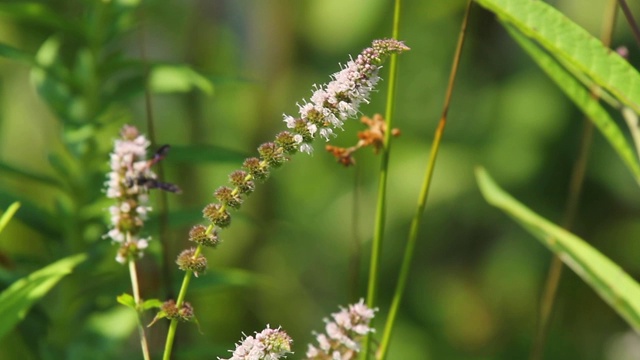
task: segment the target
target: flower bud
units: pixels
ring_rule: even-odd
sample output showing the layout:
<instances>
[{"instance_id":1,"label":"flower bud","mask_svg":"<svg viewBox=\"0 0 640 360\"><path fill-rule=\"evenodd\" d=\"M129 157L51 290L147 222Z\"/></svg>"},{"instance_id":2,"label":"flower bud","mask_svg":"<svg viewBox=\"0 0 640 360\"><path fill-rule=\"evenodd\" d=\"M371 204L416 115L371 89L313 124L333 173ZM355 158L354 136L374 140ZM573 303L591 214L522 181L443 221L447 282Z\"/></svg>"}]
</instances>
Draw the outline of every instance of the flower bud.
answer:
<instances>
[{"instance_id":1,"label":"flower bud","mask_svg":"<svg viewBox=\"0 0 640 360\"><path fill-rule=\"evenodd\" d=\"M267 166L262 164L258 158L253 157L245 160L242 166L257 180L263 180L267 179L269 175L269 171Z\"/></svg>"},{"instance_id":2,"label":"flower bud","mask_svg":"<svg viewBox=\"0 0 640 360\"><path fill-rule=\"evenodd\" d=\"M211 247L215 247L219 244L220 240L219 240L217 232L214 230L207 234L207 227L200 225L196 225L190 230L189 235L189 240L201 245Z\"/></svg>"},{"instance_id":3,"label":"flower bud","mask_svg":"<svg viewBox=\"0 0 640 360\"><path fill-rule=\"evenodd\" d=\"M181 252L177 258L176 262L181 270L186 271L192 271L196 277L200 274L205 273L207 266L207 260L203 255L199 255L194 258L195 252L195 248L190 248L192 249L187 249Z\"/></svg>"},{"instance_id":4,"label":"flower bud","mask_svg":"<svg viewBox=\"0 0 640 360\"><path fill-rule=\"evenodd\" d=\"M214 191L214 196L222 203L229 207L236 209L240 208L240 206L243 200L239 194L231 188L223 186Z\"/></svg>"},{"instance_id":5,"label":"flower bud","mask_svg":"<svg viewBox=\"0 0 640 360\"><path fill-rule=\"evenodd\" d=\"M166 301L162 304L161 309L169 320L174 320L174 319L185 322L191 321L194 317L194 313L193 308L190 303L184 302L180 308L177 307L174 300L171 299Z\"/></svg>"},{"instance_id":6,"label":"flower bud","mask_svg":"<svg viewBox=\"0 0 640 360\"><path fill-rule=\"evenodd\" d=\"M203 215L205 219L207 219L215 225L221 228L229 226L231 222L231 217L229 213L221 204L211 203L206 206L203 210Z\"/></svg>"},{"instance_id":7,"label":"flower bud","mask_svg":"<svg viewBox=\"0 0 640 360\"><path fill-rule=\"evenodd\" d=\"M268 163L272 167L276 168L280 166L287 160L283 154L283 149L279 147L273 142L268 142L263 144L258 147L258 151L262 159Z\"/></svg>"},{"instance_id":8,"label":"flower bud","mask_svg":"<svg viewBox=\"0 0 640 360\"><path fill-rule=\"evenodd\" d=\"M249 194L253 192L255 188L255 183L249 178L249 174L247 172L240 170L236 170L229 175L229 179L232 185L233 185L238 189L241 194Z\"/></svg>"}]
</instances>

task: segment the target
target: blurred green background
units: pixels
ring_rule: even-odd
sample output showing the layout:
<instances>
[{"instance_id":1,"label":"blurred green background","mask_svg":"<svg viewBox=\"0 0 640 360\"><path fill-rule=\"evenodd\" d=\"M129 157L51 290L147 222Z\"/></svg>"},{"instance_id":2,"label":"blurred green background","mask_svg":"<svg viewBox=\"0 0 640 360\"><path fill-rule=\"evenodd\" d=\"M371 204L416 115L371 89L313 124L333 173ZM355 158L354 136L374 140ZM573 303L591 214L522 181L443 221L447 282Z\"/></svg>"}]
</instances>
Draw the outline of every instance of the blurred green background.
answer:
<instances>
[{"instance_id":1,"label":"blurred green background","mask_svg":"<svg viewBox=\"0 0 640 360\"><path fill-rule=\"evenodd\" d=\"M104 239L110 203L102 193L110 147L122 124L131 123L148 133L142 78L144 56L151 64L189 65L204 77L187 78L187 89L165 77L152 84L151 104L157 145L171 143L175 151L163 162L164 179L183 187L183 195L169 194L168 215L150 220L151 250L139 264L143 298L175 296L182 276L172 260L187 244L188 228L202 222L200 210L213 199L212 194L256 147L283 129L282 113L296 114L296 103L310 96L313 84L327 83L331 74L376 39L390 36L392 3L384 0L236 1L55 1L0 3L0 41L51 65L48 72L3 47L0 60L0 204L3 210L16 199L24 205L0 237L0 288L64 256L87 251L92 257L50 292L0 344L1 359L140 359L134 313L115 302L116 295L131 291L127 269L114 261L116 248ZM535 328L539 299L551 254L503 214L484 202L474 181L473 167L483 164L503 187L551 221L560 221L583 124L583 117L508 36L490 13L474 6L445 136L439 156L408 289L390 351L389 359L527 359ZM302 357L315 331L323 331L322 318L365 295L367 262L376 198L378 159L368 148L356 155L357 167L342 168L317 141L314 155L299 154L262 184L235 215L219 249L206 251L210 272L193 281L187 298L194 306L201 326L179 325L175 359L214 359L227 353L242 336L263 329L266 324L283 327L294 339L294 358ZM377 327L381 333L441 107L465 4L464 0L405 1L400 36L412 50L400 56L395 125L403 134L392 143L387 224L383 251ZM639 273L640 194L632 178L599 134L595 135L575 231L637 278ZM546 348L546 359L640 359L640 338L586 285L570 271L565 270ZM598 37L606 1L559 0L550 3ZM612 44L629 46L632 64L640 58L622 16ZM363 126L352 120L332 143L343 146L354 145ZM386 89L384 80L370 102L360 110L367 115L384 112ZM167 328L162 321L149 330L152 352L160 357ZM169 268L165 267L159 232L164 228ZM154 213L159 214L160 193L154 193ZM354 249L359 249L361 261L354 264ZM57 52L42 45L59 43Z\"/></svg>"}]
</instances>

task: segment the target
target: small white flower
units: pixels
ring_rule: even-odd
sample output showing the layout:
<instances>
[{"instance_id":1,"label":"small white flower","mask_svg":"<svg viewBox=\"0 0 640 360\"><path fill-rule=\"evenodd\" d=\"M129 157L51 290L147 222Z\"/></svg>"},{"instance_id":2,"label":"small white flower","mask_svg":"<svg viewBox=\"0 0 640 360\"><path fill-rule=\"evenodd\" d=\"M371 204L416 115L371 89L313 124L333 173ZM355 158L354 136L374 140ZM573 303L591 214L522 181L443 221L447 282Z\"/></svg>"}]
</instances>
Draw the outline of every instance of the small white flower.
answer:
<instances>
[{"instance_id":1,"label":"small white flower","mask_svg":"<svg viewBox=\"0 0 640 360\"><path fill-rule=\"evenodd\" d=\"M306 143L304 143L300 145L300 151L308 154L312 154L313 150L313 148L310 144Z\"/></svg>"},{"instance_id":2,"label":"small white flower","mask_svg":"<svg viewBox=\"0 0 640 360\"><path fill-rule=\"evenodd\" d=\"M155 178L155 174L149 169L146 157L146 153L150 143L143 135L138 135L138 130L130 126L125 126L122 131L123 138L114 141L114 149L109 158L111 170L107 177L106 186L106 196L115 200L116 204L109 207L110 218L112 227L105 236L122 245L115 260L122 263L127 261L127 249L137 252L138 257L143 255L142 250L148 247L148 239L140 239L135 236L143 225L151 208L147 206L148 198L143 188L135 183L138 178Z\"/></svg>"},{"instance_id":3,"label":"small white flower","mask_svg":"<svg viewBox=\"0 0 640 360\"><path fill-rule=\"evenodd\" d=\"M326 334L316 334L316 338L319 348L309 345L306 355L306 359L316 360L327 359L327 358L345 360L355 359L356 355L360 350L360 342L365 335L375 330L368 326L375 313L375 310L368 308L362 298L358 303L350 305L348 308L341 308L340 312L332 314L332 321L325 319L326 324L325 329Z\"/></svg>"},{"instance_id":4,"label":"small white flower","mask_svg":"<svg viewBox=\"0 0 640 360\"><path fill-rule=\"evenodd\" d=\"M271 329L267 324L267 328L254 336L246 336L242 342L236 345L236 349L232 352L233 356L226 360L277 360L284 357L291 352L291 339L282 329ZM223 360L221 357L217 359Z\"/></svg>"}]
</instances>

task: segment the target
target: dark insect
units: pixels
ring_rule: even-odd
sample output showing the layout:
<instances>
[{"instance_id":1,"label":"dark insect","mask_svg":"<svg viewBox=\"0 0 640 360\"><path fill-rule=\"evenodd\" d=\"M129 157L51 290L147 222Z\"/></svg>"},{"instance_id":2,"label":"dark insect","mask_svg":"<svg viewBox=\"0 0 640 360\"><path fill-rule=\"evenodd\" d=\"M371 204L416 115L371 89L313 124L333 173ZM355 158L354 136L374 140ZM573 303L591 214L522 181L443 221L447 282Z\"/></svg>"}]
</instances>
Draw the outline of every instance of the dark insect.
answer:
<instances>
[{"instance_id":1,"label":"dark insect","mask_svg":"<svg viewBox=\"0 0 640 360\"><path fill-rule=\"evenodd\" d=\"M141 186L147 189L158 189L174 193L181 193L182 191L177 185L170 183L160 181L154 178L148 177L143 176L145 175L141 175L136 178L131 178L127 179L127 187L133 187L134 185ZM154 165L166 157L171 146L167 144L161 146L154 154L152 158L147 162L147 169Z\"/></svg>"}]
</instances>

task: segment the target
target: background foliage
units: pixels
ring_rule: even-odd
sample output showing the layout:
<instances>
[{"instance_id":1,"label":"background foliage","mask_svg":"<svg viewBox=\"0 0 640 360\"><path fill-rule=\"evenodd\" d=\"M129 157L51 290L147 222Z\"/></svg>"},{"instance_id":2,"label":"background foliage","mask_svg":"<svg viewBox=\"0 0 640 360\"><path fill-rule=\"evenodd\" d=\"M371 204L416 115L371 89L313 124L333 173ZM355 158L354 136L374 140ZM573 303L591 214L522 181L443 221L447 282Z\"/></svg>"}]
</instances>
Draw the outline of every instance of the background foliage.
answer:
<instances>
[{"instance_id":1,"label":"background foliage","mask_svg":"<svg viewBox=\"0 0 640 360\"><path fill-rule=\"evenodd\" d=\"M185 193L170 197L167 219L155 218L151 251L143 260L140 274L143 298L163 297L177 290L180 275L172 259L186 245L187 229L201 220L200 209L213 199L211 194L255 147L283 129L282 112L295 113L295 103L310 95L311 84L326 82L330 74L374 39L389 36L391 5L381 0L248 1L106 2L75 0L0 4L0 92L0 209L19 199L23 205L0 237L0 283L2 287L61 258L87 250L91 258L58 284L0 344L0 358L87 359L137 358L135 315L114 301L130 287L125 268L114 262L115 249L104 239L107 202L101 191L111 142L124 122L146 129L143 74L150 70L156 144L172 143L174 149L164 162L165 180L180 184ZM483 200L473 178L473 167L482 163L506 190L547 218L556 221L561 217L570 172L580 138L583 117L514 42L491 14L475 6L447 127L425 216L414 268L389 355L391 359L514 359L527 357L535 327L539 295L551 254ZM364 294L364 262L356 290L353 285L351 262L356 241L367 253L375 202L377 159L367 151L358 155L356 168L343 168L317 144L314 156L298 155L260 187L234 219L235 225L223 233L224 244L208 255L210 272L193 282L187 299L193 303L202 328L183 326L178 333L177 358L208 359L222 355L244 333L281 324L293 338L296 353L301 355L324 316ZM465 1L406 2L401 37L413 50L401 56L395 126L404 132L392 148L387 234L384 250L380 299L382 319L390 297L442 101ZM640 197L635 182L599 134L595 140L575 231L637 278L640 268L635 240ZM547 348L547 359L623 359L619 353L640 346L640 341L614 311L574 274L565 271ZM597 36L605 1L551 1L559 10ZM624 23L620 22L613 44L630 47L630 63L637 64L638 52ZM354 144L360 125L352 121L334 142L340 145ZM157 324L151 331L151 347L160 354L166 330ZM384 91L378 92L363 113L383 112ZM169 267L164 267L158 232L165 224Z\"/></svg>"}]
</instances>

